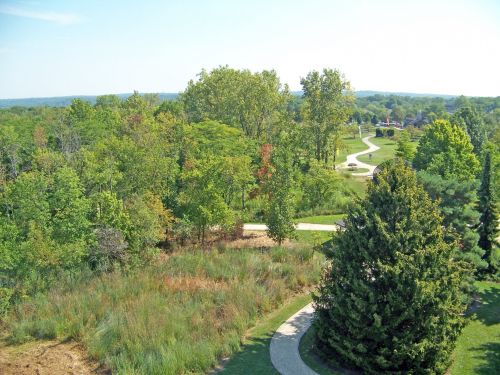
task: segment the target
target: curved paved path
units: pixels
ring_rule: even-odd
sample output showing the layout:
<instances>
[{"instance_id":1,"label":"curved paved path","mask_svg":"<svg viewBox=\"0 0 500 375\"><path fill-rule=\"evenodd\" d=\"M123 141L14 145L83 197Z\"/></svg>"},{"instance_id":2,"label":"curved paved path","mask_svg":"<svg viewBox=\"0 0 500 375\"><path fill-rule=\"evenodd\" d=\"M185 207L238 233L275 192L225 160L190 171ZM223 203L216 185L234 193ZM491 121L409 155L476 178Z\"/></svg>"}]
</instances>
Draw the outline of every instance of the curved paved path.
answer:
<instances>
[{"instance_id":1,"label":"curved paved path","mask_svg":"<svg viewBox=\"0 0 500 375\"><path fill-rule=\"evenodd\" d=\"M365 168L369 170L366 172L356 173L352 173L353 176L372 176L374 170L376 166L369 164L361 162L356 157L363 155L371 153L376 151L381 148L370 142L370 138L374 137L373 135L362 138L362 142L366 144L369 148L363 151L356 153L348 155L345 162L341 163L339 167L342 169L347 169L349 168L348 164L353 163L357 164L357 168Z\"/></svg>"},{"instance_id":2,"label":"curved paved path","mask_svg":"<svg viewBox=\"0 0 500 375\"><path fill-rule=\"evenodd\" d=\"M337 231L337 225L318 224L304 223L298 223L295 227L296 230L313 231ZM268 227L264 224L260 224L248 223L243 225L243 230L260 231L266 231Z\"/></svg>"},{"instance_id":3,"label":"curved paved path","mask_svg":"<svg viewBox=\"0 0 500 375\"><path fill-rule=\"evenodd\" d=\"M309 328L311 324L314 312L313 304L310 303L296 313L280 326L271 339L270 348L270 356L273 365L278 372L283 375L318 375L303 362L300 356L299 349L300 340Z\"/></svg>"}]
</instances>

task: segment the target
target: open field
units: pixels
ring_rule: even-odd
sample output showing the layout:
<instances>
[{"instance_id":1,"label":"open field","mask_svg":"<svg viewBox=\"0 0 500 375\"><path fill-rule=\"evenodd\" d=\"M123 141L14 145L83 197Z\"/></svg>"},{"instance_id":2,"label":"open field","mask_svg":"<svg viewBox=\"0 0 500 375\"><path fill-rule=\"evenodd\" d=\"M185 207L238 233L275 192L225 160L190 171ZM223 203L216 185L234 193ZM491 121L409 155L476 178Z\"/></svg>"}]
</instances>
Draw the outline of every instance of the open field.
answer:
<instances>
[{"instance_id":1,"label":"open field","mask_svg":"<svg viewBox=\"0 0 500 375\"><path fill-rule=\"evenodd\" d=\"M117 374L157 374L204 373L224 358L239 350L242 335L261 317L276 309L291 297L318 282L323 258L321 254L313 254L310 248L273 248L268 250L232 249L185 251L171 255L159 263L131 273L115 272L50 291L16 307L6 322L9 334L8 343L17 344L37 339L72 340L82 343L90 357L103 364Z\"/></svg>"},{"instance_id":2,"label":"open field","mask_svg":"<svg viewBox=\"0 0 500 375\"><path fill-rule=\"evenodd\" d=\"M348 148L339 152L336 159L336 165L343 163L346 159L347 155L359 152L368 148L361 140L357 134L355 139L351 136L347 136L343 137L343 141ZM369 134L362 134L363 138Z\"/></svg>"},{"instance_id":3,"label":"open field","mask_svg":"<svg viewBox=\"0 0 500 375\"><path fill-rule=\"evenodd\" d=\"M370 139L372 143L380 147L380 149L372 153L372 158L370 159L369 155L363 155L358 157L359 161L375 165L379 165L385 161L394 158L397 147L397 141L387 138L378 138L374 137ZM415 148L419 142L411 142Z\"/></svg>"},{"instance_id":4,"label":"open field","mask_svg":"<svg viewBox=\"0 0 500 375\"><path fill-rule=\"evenodd\" d=\"M500 294L500 284L492 282L478 282L480 305L475 312L470 315L470 320L462 332L453 355L453 363L449 371L449 375L496 375L500 367ZM301 356L305 363L320 375L338 375L342 373L326 366L313 351L314 337L314 330L310 329L303 337L300 344L300 350Z\"/></svg>"}]
</instances>

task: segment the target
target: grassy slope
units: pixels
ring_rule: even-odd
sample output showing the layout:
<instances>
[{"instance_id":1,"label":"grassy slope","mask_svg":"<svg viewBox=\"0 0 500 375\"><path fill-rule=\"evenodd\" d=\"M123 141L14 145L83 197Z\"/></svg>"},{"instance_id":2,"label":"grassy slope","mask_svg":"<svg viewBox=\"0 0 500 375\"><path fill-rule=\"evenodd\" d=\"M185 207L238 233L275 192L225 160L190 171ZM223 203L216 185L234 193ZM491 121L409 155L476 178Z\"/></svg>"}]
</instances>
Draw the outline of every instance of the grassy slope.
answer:
<instances>
[{"instance_id":1,"label":"grassy slope","mask_svg":"<svg viewBox=\"0 0 500 375\"><path fill-rule=\"evenodd\" d=\"M457 342L457 346L453 355L453 363L448 373L451 375L495 375L499 373L500 367L500 284L491 282L478 282L480 297L483 303L473 315L472 313L471 319L463 331ZM338 375L339 373L325 366L312 351L314 336L312 328L304 336L300 344L300 352L303 359L310 367L321 375Z\"/></svg>"},{"instance_id":2,"label":"grassy slope","mask_svg":"<svg viewBox=\"0 0 500 375\"><path fill-rule=\"evenodd\" d=\"M265 251L247 249L229 250L184 251L173 255L158 265L146 267L135 273L115 273L76 282L20 305L8 320L11 342L22 342L35 339L71 339L82 342L90 354L118 374L152 374L205 373L221 359L239 350L241 337L258 319L279 307L294 295L318 282L323 258L321 254L312 255L311 249L276 249Z\"/></svg>"}]
</instances>

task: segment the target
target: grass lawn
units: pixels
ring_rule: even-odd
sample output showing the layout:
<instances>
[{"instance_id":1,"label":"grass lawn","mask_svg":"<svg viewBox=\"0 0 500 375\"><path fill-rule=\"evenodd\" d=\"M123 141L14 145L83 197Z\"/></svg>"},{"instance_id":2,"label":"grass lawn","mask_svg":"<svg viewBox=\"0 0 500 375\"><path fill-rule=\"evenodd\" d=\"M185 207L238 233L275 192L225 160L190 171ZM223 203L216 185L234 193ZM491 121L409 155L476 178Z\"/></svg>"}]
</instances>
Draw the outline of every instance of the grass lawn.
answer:
<instances>
[{"instance_id":1,"label":"grass lawn","mask_svg":"<svg viewBox=\"0 0 500 375\"><path fill-rule=\"evenodd\" d=\"M368 154L357 157L359 161L374 165L378 165L387 160L394 158L397 147L397 142L388 138L376 138L374 137L370 139L372 143L380 147L380 149L372 153L372 158L370 159ZM418 142L411 142L416 149Z\"/></svg>"},{"instance_id":2,"label":"grass lawn","mask_svg":"<svg viewBox=\"0 0 500 375\"><path fill-rule=\"evenodd\" d=\"M328 240L332 238L332 232L324 231L296 231L297 236L296 241L300 243L307 244L313 244L311 245L319 244L323 243Z\"/></svg>"},{"instance_id":3,"label":"grass lawn","mask_svg":"<svg viewBox=\"0 0 500 375\"><path fill-rule=\"evenodd\" d=\"M458 340L453 356L453 363L447 374L454 375L495 375L500 373L500 283L488 282L478 282L479 293L482 303L480 307L470 316L470 320ZM342 374L326 366L312 350L314 339L314 332L311 328L301 340L299 351L305 363L320 375L337 375Z\"/></svg>"},{"instance_id":4,"label":"grass lawn","mask_svg":"<svg viewBox=\"0 0 500 375\"><path fill-rule=\"evenodd\" d=\"M343 141L349 149L340 151L336 159L336 166L346 161L347 155L359 152L364 150L368 148L361 140L358 134L354 140L351 136L347 136L343 137ZM367 134L363 134L362 137L369 135Z\"/></svg>"},{"instance_id":5,"label":"grass lawn","mask_svg":"<svg viewBox=\"0 0 500 375\"><path fill-rule=\"evenodd\" d=\"M367 187L368 179L364 177L356 177L342 171L341 175L343 179L342 183L349 191L360 197L362 197L365 195Z\"/></svg>"},{"instance_id":6,"label":"grass lawn","mask_svg":"<svg viewBox=\"0 0 500 375\"><path fill-rule=\"evenodd\" d=\"M478 284L480 297L482 302L481 306L471 315L471 320L464 329L458 341L457 346L454 352L453 364L450 371L451 375L463 375L468 374L493 375L500 374L500 283L486 282L479 282Z\"/></svg>"},{"instance_id":7,"label":"grass lawn","mask_svg":"<svg viewBox=\"0 0 500 375\"><path fill-rule=\"evenodd\" d=\"M325 224L330 225L334 224L345 216L345 214L335 214L333 215L323 215L304 217L295 219L293 220L297 223L304 223L321 224Z\"/></svg>"},{"instance_id":8,"label":"grass lawn","mask_svg":"<svg viewBox=\"0 0 500 375\"><path fill-rule=\"evenodd\" d=\"M309 294L302 295L293 299L287 304L259 321L255 327L249 331L242 350L231 358L221 373L225 375L233 375L254 374L258 375L279 374L273 367L270 359L269 346L272 336L279 326L284 322L292 315L310 302L311 298Z\"/></svg>"}]
</instances>

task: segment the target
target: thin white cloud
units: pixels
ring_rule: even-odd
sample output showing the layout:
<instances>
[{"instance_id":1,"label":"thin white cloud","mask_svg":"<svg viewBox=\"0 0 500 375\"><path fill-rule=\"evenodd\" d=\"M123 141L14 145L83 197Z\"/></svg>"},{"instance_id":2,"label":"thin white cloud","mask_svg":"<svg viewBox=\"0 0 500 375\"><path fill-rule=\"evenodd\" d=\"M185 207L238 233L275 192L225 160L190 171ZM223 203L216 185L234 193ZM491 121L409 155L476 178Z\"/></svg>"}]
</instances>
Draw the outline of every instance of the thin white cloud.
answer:
<instances>
[{"instance_id":1,"label":"thin white cloud","mask_svg":"<svg viewBox=\"0 0 500 375\"><path fill-rule=\"evenodd\" d=\"M66 13L47 11L35 11L4 5L0 5L0 13L15 16L34 19L42 20L50 22L54 22L63 25L69 25L77 23L80 19L76 14L70 13Z\"/></svg>"}]
</instances>

